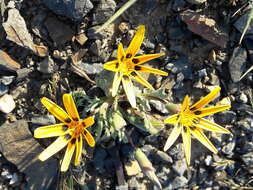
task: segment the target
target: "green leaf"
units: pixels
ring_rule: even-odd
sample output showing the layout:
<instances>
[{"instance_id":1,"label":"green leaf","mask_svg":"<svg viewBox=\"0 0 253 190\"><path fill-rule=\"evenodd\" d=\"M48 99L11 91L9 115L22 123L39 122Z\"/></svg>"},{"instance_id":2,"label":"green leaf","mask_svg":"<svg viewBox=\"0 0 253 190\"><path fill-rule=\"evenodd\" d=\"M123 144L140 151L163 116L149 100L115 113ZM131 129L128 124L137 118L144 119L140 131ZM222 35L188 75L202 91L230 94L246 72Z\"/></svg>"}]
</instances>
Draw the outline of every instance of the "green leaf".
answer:
<instances>
[{"instance_id":1,"label":"green leaf","mask_svg":"<svg viewBox=\"0 0 253 190\"><path fill-rule=\"evenodd\" d=\"M96 85L104 91L107 96L111 93L109 91L111 88L114 75L114 73L106 70L103 70L100 74L96 76L95 81L96 81Z\"/></svg>"}]
</instances>

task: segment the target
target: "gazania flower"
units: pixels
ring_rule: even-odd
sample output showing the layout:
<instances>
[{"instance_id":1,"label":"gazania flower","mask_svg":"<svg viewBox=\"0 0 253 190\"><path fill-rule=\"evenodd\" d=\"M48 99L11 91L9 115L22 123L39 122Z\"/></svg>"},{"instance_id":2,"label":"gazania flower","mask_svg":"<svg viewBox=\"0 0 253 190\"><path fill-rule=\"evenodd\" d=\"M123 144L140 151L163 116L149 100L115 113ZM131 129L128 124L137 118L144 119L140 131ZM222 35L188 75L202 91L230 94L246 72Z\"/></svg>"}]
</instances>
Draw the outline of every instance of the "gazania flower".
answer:
<instances>
[{"instance_id":1,"label":"gazania flower","mask_svg":"<svg viewBox=\"0 0 253 190\"><path fill-rule=\"evenodd\" d=\"M49 112L54 115L57 119L61 121L62 123L47 126L38 128L34 131L35 138L59 137L39 155L39 159L42 161L46 160L66 146L68 146L64 156L61 166L61 171L67 171L73 155L74 151L76 150L75 156L75 160L74 165L80 165L81 156L83 145L83 137L92 148L95 144L94 138L86 128L94 124L94 117L89 117L85 119L80 119L78 112L73 99L70 94L63 94L63 100L64 106L67 112L67 113L60 107L50 100L44 97L41 100L42 104L46 107Z\"/></svg>"},{"instance_id":2,"label":"gazania flower","mask_svg":"<svg viewBox=\"0 0 253 190\"><path fill-rule=\"evenodd\" d=\"M188 96L185 97L183 102L182 107L180 112L169 117L163 122L175 125L164 147L164 151L168 150L176 140L181 132L182 136L185 153L187 164L190 165L191 151L191 135L192 135L211 151L214 153L218 152L214 146L208 139L202 130L206 130L219 133L230 133L228 130L215 123L214 123L203 118L205 116L213 114L231 108L227 105L222 105L203 108L205 106L214 99L219 92L221 87L217 87L206 96L201 99L196 103L190 107L190 100Z\"/></svg>"},{"instance_id":3,"label":"gazania flower","mask_svg":"<svg viewBox=\"0 0 253 190\"><path fill-rule=\"evenodd\" d=\"M136 107L136 102L133 85L131 79L135 80L148 88L153 89L152 85L145 80L138 72L147 72L166 76L169 75L165 72L145 66L141 65L145 62L159 57L165 54L149 54L145 55L137 56L136 55L139 50L144 38L145 26L141 24L138 29L132 41L126 51L124 51L122 43L118 44L117 60L110 61L104 64L104 68L111 71L116 72L114 78L112 86L112 97L116 96L119 86L122 80L123 87L130 103L132 107Z\"/></svg>"}]
</instances>

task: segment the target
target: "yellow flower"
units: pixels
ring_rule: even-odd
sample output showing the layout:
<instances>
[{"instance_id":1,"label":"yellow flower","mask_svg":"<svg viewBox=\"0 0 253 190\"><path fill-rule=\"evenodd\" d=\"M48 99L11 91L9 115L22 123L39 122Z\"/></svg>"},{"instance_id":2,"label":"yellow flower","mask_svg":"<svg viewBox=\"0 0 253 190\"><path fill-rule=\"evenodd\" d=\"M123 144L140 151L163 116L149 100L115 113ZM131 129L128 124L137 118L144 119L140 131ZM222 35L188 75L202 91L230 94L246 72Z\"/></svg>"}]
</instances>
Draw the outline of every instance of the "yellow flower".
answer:
<instances>
[{"instance_id":1,"label":"yellow flower","mask_svg":"<svg viewBox=\"0 0 253 190\"><path fill-rule=\"evenodd\" d=\"M76 148L75 160L74 165L80 165L81 156L82 152L83 144L83 136L91 147L95 147L95 141L93 137L90 133L86 128L94 124L94 117L89 117L85 119L80 119L78 112L71 94L63 94L63 100L64 106L67 112L67 113L60 107L50 100L44 97L41 100L42 104L46 107L49 112L54 115L57 119L61 121L62 123L47 126L38 128L34 131L34 138L43 138L54 137L58 136L58 138L39 155L39 160L44 161L59 151L67 145L67 149L64 156L61 166L61 171L67 171L72 157Z\"/></svg>"},{"instance_id":2,"label":"yellow flower","mask_svg":"<svg viewBox=\"0 0 253 190\"><path fill-rule=\"evenodd\" d=\"M104 64L104 69L116 72L114 78L112 88L112 97L116 96L119 86L122 80L123 87L126 93L128 99L132 107L136 107L136 102L133 85L131 79L135 79L136 81L149 88L153 90L154 89L151 84L150 84L137 72L147 72L166 76L169 75L165 72L145 66L141 65L145 62L159 57L165 54L149 54L145 55L137 56L136 55L139 50L144 38L145 29L145 25L140 25L134 37L125 53L122 43L118 44L117 60L110 61Z\"/></svg>"},{"instance_id":3,"label":"yellow flower","mask_svg":"<svg viewBox=\"0 0 253 190\"><path fill-rule=\"evenodd\" d=\"M175 125L169 137L168 138L164 147L164 151L168 150L176 140L182 132L182 136L184 148L187 164L190 165L191 151L191 134L197 139L205 146L214 153L218 152L212 143L211 143L203 132L203 129L206 130L219 133L230 133L228 130L215 123L209 121L203 118L205 116L219 112L230 108L230 106L226 105L215 106L204 108L203 107L213 100L220 91L220 87L217 87L206 96L201 99L196 103L190 107L190 100L188 96L185 97L183 102L182 107L180 112L169 117L163 122Z\"/></svg>"}]
</instances>

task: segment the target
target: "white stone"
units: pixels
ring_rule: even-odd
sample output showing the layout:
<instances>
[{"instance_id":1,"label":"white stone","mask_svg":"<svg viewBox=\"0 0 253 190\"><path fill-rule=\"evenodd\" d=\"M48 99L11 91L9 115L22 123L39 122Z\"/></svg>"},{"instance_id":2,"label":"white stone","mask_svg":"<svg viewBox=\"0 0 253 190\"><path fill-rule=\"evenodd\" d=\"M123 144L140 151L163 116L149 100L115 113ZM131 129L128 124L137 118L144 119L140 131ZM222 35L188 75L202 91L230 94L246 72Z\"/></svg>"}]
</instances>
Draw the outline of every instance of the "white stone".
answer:
<instances>
[{"instance_id":1,"label":"white stone","mask_svg":"<svg viewBox=\"0 0 253 190\"><path fill-rule=\"evenodd\" d=\"M14 100L12 96L8 94L6 94L1 97L0 98L0 111L4 113L10 113L15 107L16 106Z\"/></svg>"}]
</instances>

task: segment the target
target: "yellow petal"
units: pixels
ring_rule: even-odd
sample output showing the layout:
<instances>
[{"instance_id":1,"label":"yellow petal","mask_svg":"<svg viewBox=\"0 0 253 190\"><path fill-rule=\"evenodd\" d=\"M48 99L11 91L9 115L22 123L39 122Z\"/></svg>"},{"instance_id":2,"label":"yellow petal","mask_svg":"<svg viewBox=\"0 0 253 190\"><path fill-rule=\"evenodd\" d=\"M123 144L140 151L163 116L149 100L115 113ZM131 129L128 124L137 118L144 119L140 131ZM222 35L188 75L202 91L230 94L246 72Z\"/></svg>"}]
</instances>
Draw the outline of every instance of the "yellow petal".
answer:
<instances>
[{"instance_id":1,"label":"yellow petal","mask_svg":"<svg viewBox=\"0 0 253 190\"><path fill-rule=\"evenodd\" d=\"M206 130L214 132L222 133L226 134L230 133L230 131L215 123L209 121L203 118L200 118L200 122L196 124L194 124L194 126L199 127Z\"/></svg>"},{"instance_id":2,"label":"yellow petal","mask_svg":"<svg viewBox=\"0 0 253 190\"><path fill-rule=\"evenodd\" d=\"M202 117L216 113L230 108L232 106L226 105L219 105L221 106L216 106L205 108L200 109L194 112L195 115L198 115L198 117Z\"/></svg>"},{"instance_id":3,"label":"yellow petal","mask_svg":"<svg viewBox=\"0 0 253 190\"><path fill-rule=\"evenodd\" d=\"M59 136L66 134L68 129L68 126L63 123L59 124L58 124L46 126L37 128L34 132L34 137L37 138L45 138Z\"/></svg>"},{"instance_id":4,"label":"yellow petal","mask_svg":"<svg viewBox=\"0 0 253 190\"><path fill-rule=\"evenodd\" d=\"M191 155L191 138L190 129L187 127L183 127L182 132L182 136L184 147L185 154L186 158L187 164L190 165Z\"/></svg>"},{"instance_id":5,"label":"yellow petal","mask_svg":"<svg viewBox=\"0 0 253 190\"><path fill-rule=\"evenodd\" d=\"M94 122L94 116L91 116L87 118L82 121L82 124L84 128L86 128L94 124L95 120Z\"/></svg>"},{"instance_id":6,"label":"yellow petal","mask_svg":"<svg viewBox=\"0 0 253 190\"><path fill-rule=\"evenodd\" d=\"M112 60L114 61L110 61L106 63L103 65L104 69L115 72L119 71L118 70L119 64L118 60Z\"/></svg>"},{"instance_id":7,"label":"yellow petal","mask_svg":"<svg viewBox=\"0 0 253 190\"><path fill-rule=\"evenodd\" d=\"M127 58L131 58L135 56L139 50L143 41L145 32L145 27L144 25L140 25L138 28L138 29L129 46L126 52L126 54Z\"/></svg>"},{"instance_id":8,"label":"yellow petal","mask_svg":"<svg viewBox=\"0 0 253 190\"><path fill-rule=\"evenodd\" d=\"M191 127L191 132L195 138L196 138L205 146L211 151L214 153L217 153L218 152L216 148L214 146L209 140L203 132L202 129L194 127L192 129Z\"/></svg>"},{"instance_id":9,"label":"yellow petal","mask_svg":"<svg viewBox=\"0 0 253 190\"><path fill-rule=\"evenodd\" d=\"M69 143L67 147L67 149L64 156L61 166L61 171L64 172L68 170L73 154L75 149L76 143L76 139L72 139Z\"/></svg>"},{"instance_id":10,"label":"yellow petal","mask_svg":"<svg viewBox=\"0 0 253 190\"><path fill-rule=\"evenodd\" d=\"M165 72L160 70L156 69L141 65L136 65L134 68L135 71L141 72L145 72L161 75L168 76L168 73Z\"/></svg>"},{"instance_id":11,"label":"yellow petal","mask_svg":"<svg viewBox=\"0 0 253 190\"><path fill-rule=\"evenodd\" d=\"M153 86L144 79L141 75L136 72L132 72L130 75L131 79L132 78L143 85L152 90L154 90Z\"/></svg>"},{"instance_id":12,"label":"yellow petal","mask_svg":"<svg viewBox=\"0 0 253 190\"><path fill-rule=\"evenodd\" d=\"M71 116L74 121L78 121L80 119L75 103L71 94L64 94L63 96L63 100L64 106L66 110L69 115L70 116Z\"/></svg>"},{"instance_id":13,"label":"yellow petal","mask_svg":"<svg viewBox=\"0 0 253 190\"><path fill-rule=\"evenodd\" d=\"M112 87L112 95L113 97L116 96L119 86L120 85L123 74L120 72L119 72L115 73L115 74Z\"/></svg>"},{"instance_id":14,"label":"yellow petal","mask_svg":"<svg viewBox=\"0 0 253 190\"><path fill-rule=\"evenodd\" d=\"M72 137L68 134L66 134L66 135L58 137L55 141L51 144L39 155L39 159L42 161L44 161L48 159L50 157L59 151L63 148L70 142L71 138Z\"/></svg>"},{"instance_id":15,"label":"yellow petal","mask_svg":"<svg viewBox=\"0 0 253 190\"><path fill-rule=\"evenodd\" d=\"M124 75L122 79L123 87L125 91L127 98L129 102L133 108L136 108L136 101L134 89L133 84L132 82L128 76Z\"/></svg>"},{"instance_id":16,"label":"yellow petal","mask_svg":"<svg viewBox=\"0 0 253 190\"><path fill-rule=\"evenodd\" d=\"M173 114L175 115L170 116L164 120L165 123L172 124L176 124L178 121L178 116L179 118L178 114Z\"/></svg>"},{"instance_id":17,"label":"yellow petal","mask_svg":"<svg viewBox=\"0 0 253 190\"><path fill-rule=\"evenodd\" d=\"M122 43L119 43L118 48L117 54L118 62L119 63L120 63L125 59L126 55L124 50L123 47Z\"/></svg>"},{"instance_id":18,"label":"yellow petal","mask_svg":"<svg viewBox=\"0 0 253 190\"><path fill-rule=\"evenodd\" d=\"M161 54L148 54L134 57L132 60L133 63L135 63L135 65L139 65L150 60L160 57L166 55L163 53Z\"/></svg>"},{"instance_id":19,"label":"yellow petal","mask_svg":"<svg viewBox=\"0 0 253 190\"><path fill-rule=\"evenodd\" d=\"M87 142L89 146L94 147L95 145L95 141L93 137L87 129L84 129L84 131L82 133Z\"/></svg>"},{"instance_id":20,"label":"yellow petal","mask_svg":"<svg viewBox=\"0 0 253 190\"><path fill-rule=\"evenodd\" d=\"M174 143L177 139L179 135L181 132L181 126L178 124L177 126L176 124L172 131L167 140L164 147L164 151L167 151Z\"/></svg>"},{"instance_id":21,"label":"yellow petal","mask_svg":"<svg viewBox=\"0 0 253 190\"><path fill-rule=\"evenodd\" d=\"M71 118L69 116L63 109L47 98L45 97L41 98L41 100L42 104L46 107L48 111L52 114L58 119L63 122L68 123L72 122L71 121Z\"/></svg>"},{"instance_id":22,"label":"yellow petal","mask_svg":"<svg viewBox=\"0 0 253 190\"><path fill-rule=\"evenodd\" d=\"M78 165L80 165L81 158L83 145L82 135L81 135L77 138L76 143L76 150L75 163L76 167Z\"/></svg>"},{"instance_id":23,"label":"yellow petal","mask_svg":"<svg viewBox=\"0 0 253 190\"><path fill-rule=\"evenodd\" d=\"M213 100L214 98L215 100L215 98L219 92L221 88L219 87L217 87L213 90L207 95L201 99L189 108L193 111L203 107Z\"/></svg>"},{"instance_id":24,"label":"yellow petal","mask_svg":"<svg viewBox=\"0 0 253 190\"><path fill-rule=\"evenodd\" d=\"M186 95L183 102L181 110L181 112L183 112L189 108L190 100L190 99L188 95Z\"/></svg>"}]
</instances>

